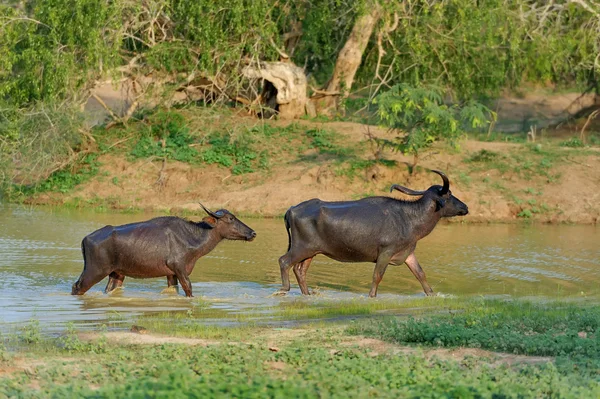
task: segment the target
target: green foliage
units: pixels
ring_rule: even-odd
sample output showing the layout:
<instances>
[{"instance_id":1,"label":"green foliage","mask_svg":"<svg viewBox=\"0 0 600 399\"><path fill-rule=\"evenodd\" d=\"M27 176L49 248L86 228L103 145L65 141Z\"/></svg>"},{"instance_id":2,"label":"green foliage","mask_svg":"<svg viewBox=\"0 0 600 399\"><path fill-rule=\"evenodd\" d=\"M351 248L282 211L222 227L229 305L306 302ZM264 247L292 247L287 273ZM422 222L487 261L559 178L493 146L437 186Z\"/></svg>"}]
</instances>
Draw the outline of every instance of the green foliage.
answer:
<instances>
[{"instance_id":1,"label":"green foliage","mask_svg":"<svg viewBox=\"0 0 600 399\"><path fill-rule=\"evenodd\" d=\"M28 106L37 101L77 98L85 87L100 75L136 56L137 64L146 72L191 74L213 77L226 72L228 83L239 88L242 80L239 70L241 59L277 60L277 47L290 53L296 65L303 65L318 84L323 84L329 79L340 50L345 43L358 16L370 11L373 4L364 0L319 0L308 2L284 2L233 0L221 2L208 1L152 0L146 2L85 0L54 0L42 2L25 0L22 7L0 6L0 45L0 97L17 106ZM459 98L465 100L484 95L496 95L501 89L517 87L522 81L578 85L587 84L593 72L595 58L600 51L597 35L598 22L595 13L579 5L562 0L542 13L535 3L525 0L509 0L433 2L421 0L410 0L405 7L393 2L379 2L384 8L381 22L376 29L384 29L382 41L371 40L356 80L363 87L372 84L377 66L389 66L390 85L406 82L415 85L435 83L447 88ZM380 61L378 43L385 51ZM398 15L398 24L393 23L393 15Z\"/></svg>"},{"instance_id":2,"label":"green foliage","mask_svg":"<svg viewBox=\"0 0 600 399\"><path fill-rule=\"evenodd\" d=\"M527 180L531 180L536 176L542 176L546 178L548 182L553 182L558 180L561 176L560 171L555 171L556 167L564 162L560 149L551 147L547 145L534 144L515 149L505 154L498 153L487 150L481 150L472 154L465 158L465 161L471 165L470 170L472 172L496 170L502 175L513 173Z\"/></svg>"},{"instance_id":3,"label":"green foliage","mask_svg":"<svg viewBox=\"0 0 600 399\"><path fill-rule=\"evenodd\" d=\"M561 141L560 146L574 148L580 148L585 147L585 144L577 137L572 137L562 142Z\"/></svg>"},{"instance_id":4,"label":"green foliage","mask_svg":"<svg viewBox=\"0 0 600 399\"><path fill-rule=\"evenodd\" d=\"M600 51L600 43L597 39L598 18L596 14L565 0L556 1L556 6L540 9L535 2L523 0L490 0L485 2L473 0L459 0L444 2L433 2L422 0L411 0L397 10L400 17L399 28L389 35L390 44L381 64L391 65L393 79L392 84L403 82L417 86L422 84L435 83L448 88L460 99L469 99L481 96L497 96L503 88L515 88L524 82L551 83L561 85L587 85L593 69L594 58ZM366 52L359 78L366 83L371 80L378 60L377 43L373 40Z\"/></svg>"},{"instance_id":5,"label":"green foliage","mask_svg":"<svg viewBox=\"0 0 600 399\"><path fill-rule=\"evenodd\" d=\"M533 216L532 211L533 210L528 209L524 209L517 213L517 217L525 218L528 219L532 217Z\"/></svg>"},{"instance_id":6,"label":"green foliage","mask_svg":"<svg viewBox=\"0 0 600 399\"><path fill-rule=\"evenodd\" d=\"M85 341L81 341L78 335L74 324L71 322L67 324L67 329L65 333L59 340L61 342L63 349L69 352L96 353L105 353L107 348L107 342L105 333L106 331L106 326L103 326L100 338L96 340Z\"/></svg>"},{"instance_id":7,"label":"green foliage","mask_svg":"<svg viewBox=\"0 0 600 399\"><path fill-rule=\"evenodd\" d=\"M486 163L491 162L497 160L501 155L496 152L484 149L472 154L464 160L467 162L478 163Z\"/></svg>"},{"instance_id":8,"label":"green foliage","mask_svg":"<svg viewBox=\"0 0 600 399\"><path fill-rule=\"evenodd\" d=\"M524 143L528 140L525 134L510 133L494 132L490 132L486 134L478 133L474 134L475 138L480 141L489 142L503 142L520 143Z\"/></svg>"},{"instance_id":9,"label":"green foliage","mask_svg":"<svg viewBox=\"0 0 600 399\"><path fill-rule=\"evenodd\" d=\"M310 147L318 150L322 154L327 154L337 156L341 156L350 155L351 151L347 148L341 146L337 144L336 134L331 131L317 128L318 129L310 129L306 131L306 135L310 138Z\"/></svg>"},{"instance_id":10,"label":"green foliage","mask_svg":"<svg viewBox=\"0 0 600 399\"><path fill-rule=\"evenodd\" d=\"M272 2L265 0L252 1L236 0L228 0L220 2L205 0L191 2L187 1L174 0L166 2L170 19L177 22L173 28L173 35L179 39L182 43L164 43L161 49L165 52L164 58L172 60L165 65L177 65L171 69L189 71L197 69L210 76L225 67L229 68L236 64L244 57L258 57L264 59L275 59L278 55L267 38L274 38L279 42L276 21L271 17L274 10ZM160 63L154 63L150 60L152 66L161 69L165 59L153 57ZM186 52L185 48L192 49L193 57ZM158 51L153 47L152 52ZM176 51L172 53L174 46Z\"/></svg>"},{"instance_id":11,"label":"green foliage","mask_svg":"<svg viewBox=\"0 0 600 399\"><path fill-rule=\"evenodd\" d=\"M463 135L463 128L477 129L487 125L496 115L483 105L472 101L467 103L462 106L445 104L443 100L443 91L439 88L434 86L424 87L415 87L405 84L400 84L378 96L374 101L381 124L402 134L394 140L376 139L381 145L406 154L411 154L415 156L415 166L419 153L432 145L437 140L447 140L456 147L458 139Z\"/></svg>"},{"instance_id":12,"label":"green foliage","mask_svg":"<svg viewBox=\"0 0 600 399\"><path fill-rule=\"evenodd\" d=\"M11 397L38 397L42 391L44 397L119 398L144 397L178 398L183 397L242 397L246 398L279 397L309 398L316 397L343 398L387 397L429 397L433 398L506 397L533 398L551 396L568 398L597 397L600 393L595 377L573 368L567 372L566 367L557 368L554 364L502 366L490 365L485 357L468 357L459 361L418 353L378 353L342 343L348 338L326 329L319 329L305 337L298 337L290 343L280 342L276 351L270 350L259 338L253 339L257 331L250 331L243 338L245 343L232 345L224 342L206 347L170 344L127 346L108 346L106 353L91 353L84 351L71 351L69 355L74 361L67 361L51 347L35 352L36 359L41 360L33 373L17 372L9 376L0 375L0 395ZM74 378L75 373L83 378Z\"/></svg>"},{"instance_id":13,"label":"green foliage","mask_svg":"<svg viewBox=\"0 0 600 399\"><path fill-rule=\"evenodd\" d=\"M150 126L144 129L142 135L129 154L134 158L147 158L153 156L190 163L197 163L199 160L199 154L190 144L194 143L194 138L189 134L189 129L186 125L185 119L180 113L165 111L160 111L148 117L147 122Z\"/></svg>"},{"instance_id":14,"label":"green foliage","mask_svg":"<svg viewBox=\"0 0 600 399\"><path fill-rule=\"evenodd\" d=\"M24 326L21 330L21 334L20 336L21 340L28 344L36 344L41 342L42 338L39 320L31 319L28 324Z\"/></svg>"},{"instance_id":15,"label":"green foliage","mask_svg":"<svg viewBox=\"0 0 600 399\"><path fill-rule=\"evenodd\" d=\"M99 0L52 0L40 2L26 1L24 8L27 14L25 19L22 11L4 4L0 5L0 19L4 21L0 26L0 94L0 100L4 100L17 107L31 105L39 100L50 101L76 96L78 90L100 74L103 68L109 68L119 64L118 50L121 44L121 12L124 2L107 2Z\"/></svg>"},{"instance_id":16,"label":"green foliage","mask_svg":"<svg viewBox=\"0 0 600 399\"><path fill-rule=\"evenodd\" d=\"M1 340L0 342L0 364L4 362L6 362L10 361L11 356L9 354L3 342Z\"/></svg>"},{"instance_id":17,"label":"green foliage","mask_svg":"<svg viewBox=\"0 0 600 399\"><path fill-rule=\"evenodd\" d=\"M309 2L287 2L283 7L277 7L274 11L279 27L279 31L284 33L293 32L301 32L301 36L293 54L293 59L297 65L306 65L306 71L319 84L325 84L331 75L339 52L351 31L357 15L365 12L365 0L318 0Z\"/></svg>"},{"instance_id":18,"label":"green foliage","mask_svg":"<svg viewBox=\"0 0 600 399\"><path fill-rule=\"evenodd\" d=\"M228 132L223 133L217 133L211 134L208 138L208 143L211 147L203 151L201 155L203 161L208 164L219 164L226 167L230 167L234 175L255 172L255 160L259 159L259 164L267 166L267 156L263 153L260 158L256 151L252 149L253 138L248 134L245 134L235 137Z\"/></svg>"}]
</instances>

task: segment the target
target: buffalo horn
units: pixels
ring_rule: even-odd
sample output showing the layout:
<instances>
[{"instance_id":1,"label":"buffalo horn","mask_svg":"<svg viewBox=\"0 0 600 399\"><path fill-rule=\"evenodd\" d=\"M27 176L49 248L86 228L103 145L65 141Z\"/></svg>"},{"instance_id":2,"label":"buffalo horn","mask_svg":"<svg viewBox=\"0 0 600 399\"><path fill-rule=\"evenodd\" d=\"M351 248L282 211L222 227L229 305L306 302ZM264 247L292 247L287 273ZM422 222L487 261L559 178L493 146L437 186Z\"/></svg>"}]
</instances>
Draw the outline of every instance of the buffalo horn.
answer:
<instances>
[{"instance_id":1,"label":"buffalo horn","mask_svg":"<svg viewBox=\"0 0 600 399\"><path fill-rule=\"evenodd\" d=\"M448 177L442 172L437 170L430 170L433 172L441 176L441 177L443 181L443 187L439 193L439 195L445 195L449 190L449 185L450 185Z\"/></svg>"},{"instance_id":2,"label":"buffalo horn","mask_svg":"<svg viewBox=\"0 0 600 399\"><path fill-rule=\"evenodd\" d=\"M224 213L220 211L215 212L217 213L211 211L205 207L202 203L199 203L206 213L211 216L218 219L224 216Z\"/></svg>"},{"instance_id":3,"label":"buffalo horn","mask_svg":"<svg viewBox=\"0 0 600 399\"><path fill-rule=\"evenodd\" d=\"M397 184L393 184L390 189L391 193L394 189L408 195L415 196L423 195L426 191L416 191L402 186Z\"/></svg>"}]
</instances>

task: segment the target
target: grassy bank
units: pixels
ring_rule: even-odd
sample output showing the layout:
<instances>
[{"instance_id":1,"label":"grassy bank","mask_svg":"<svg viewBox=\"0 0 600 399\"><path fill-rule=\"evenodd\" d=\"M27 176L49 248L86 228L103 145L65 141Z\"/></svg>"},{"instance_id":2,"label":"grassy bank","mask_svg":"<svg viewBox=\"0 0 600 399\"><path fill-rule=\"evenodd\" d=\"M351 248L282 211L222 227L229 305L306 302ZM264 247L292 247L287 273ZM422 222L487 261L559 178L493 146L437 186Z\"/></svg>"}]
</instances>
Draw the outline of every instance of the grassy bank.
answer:
<instances>
[{"instance_id":1,"label":"grassy bank","mask_svg":"<svg viewBox=\"0 0 600 399\"><path fill-rule=\"evenodd\" d=\"M378 148L377 142L368 139L369 134L393 139L393 134L377 127L342 121L300 120L290 123L236 116L224 109L191 108L141 114L126 126L94 129L92 133L93 143L74 165L54 172L41 182L9 185L4 198L11 202L126 212L150 211L183 215L197 212L199 199L214 207L223 205L242 216L279 217L294 203L314 197L331 200L354 199L372 195L386 195L391 184L398 183L421 189L439 183L426 169L442 169L450 176L453 193L470 205L470 216L458 220L465 222L505 222L596 223L600 218L600 206L590 201L577 201L580 197L587 198L599 188L589 172L600 166L600 152L595 135L590 135L589 145L585 146L574 137L542 138L533 143L526 142L525 135L474 135L462 141L459 150L438 142L425 154L415 172L411 174L407 165L413 158ZM571 192L579 192L575 199Z\"/></svg>"},{"instance_id":2,"label":"grassy bank","mask_svg":"<svg viewBox=\"0 0 600 399\"><path fill-rule=\"evenodd\" d=\"M137 329L138 333L108 330L83 334L70 327L61 336L49 337L33 322L17 335L5 336L1 353L0 395L10 397L92 397L96 398L173 397L429 397L434 398L517 397L521 398L548 397L565 398L596 397L600 394L600 338L600 312L598 307L563 303L539 303L449 299L440 298L429 302L422 300L396 305L396 310L409 311L413 316L377 316L383 308L378 303L345 306L338 304L337 311L322 311L325 316L359 314L372 316L332 323L314 322L293 329L242 324L238 327L212 327L204 325L192 314L187 315L188 320L160 318L161 322L143 318L135 321L146 325ZM173 341L173 335L191 337L187 340ZM190 329L195 320L197 328Z\"/></svg>"}]
</instances>

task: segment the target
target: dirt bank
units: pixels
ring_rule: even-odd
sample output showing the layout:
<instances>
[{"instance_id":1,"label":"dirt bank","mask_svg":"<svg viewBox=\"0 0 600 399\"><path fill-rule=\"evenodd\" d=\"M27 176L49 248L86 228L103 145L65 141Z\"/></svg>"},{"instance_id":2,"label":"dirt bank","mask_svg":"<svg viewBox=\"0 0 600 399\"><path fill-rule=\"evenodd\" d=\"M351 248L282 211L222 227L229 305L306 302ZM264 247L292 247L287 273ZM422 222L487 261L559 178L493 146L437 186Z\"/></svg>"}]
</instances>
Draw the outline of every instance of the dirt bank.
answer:
<instances>
[{"instance_id":1,"label":"dirt bank","mask_svg":"<svg viewBox=\"0 0 600 399\"><path fill-rule=\"evenodd\" d=\"M212 208L224 207L239 214L269 217L281 216L291 205L316 197L326 200L349 200L371 195L391 195L400 199L403 194L388 192L390 185L396 183L420 190L441 182L437 176L421 169L411 176L405 164L413 159L398 153L384 152L384 159L395 161L395 165L376 164L349 173L340 162L306 148L295 160L282 155L272 161L269 169L235 176L229 169L213 165L194 165L178 162L167 162L160 184L156 184L162 165L157 159L129 161L125 155L109 154L100 156L101 167L97 176L68 193L43 193L31 199L30 203L132 210L150 210L176 213L200 211L198 200ZM531 145L503 142L487 142L467 140L461 143L461 151L449 151L443 147L435 148L423 157L421 167L444 170L450 178L452 192L469 205L470 215L454 220L464 222L511 222L526 220L550 223L597 223L600 216L600 153L596 148L576 149L561 147L550 141ZM389 134L375 127L349 122L320 123L311 121L298 121L301 126L322 128L337 132L342 141L356 146L365 160L373 157L365 137L367 130L382 136ZM256 123L244 119L241 123ZM275 127L284 125L275 121Z\"/></svg>"}]
</instances>

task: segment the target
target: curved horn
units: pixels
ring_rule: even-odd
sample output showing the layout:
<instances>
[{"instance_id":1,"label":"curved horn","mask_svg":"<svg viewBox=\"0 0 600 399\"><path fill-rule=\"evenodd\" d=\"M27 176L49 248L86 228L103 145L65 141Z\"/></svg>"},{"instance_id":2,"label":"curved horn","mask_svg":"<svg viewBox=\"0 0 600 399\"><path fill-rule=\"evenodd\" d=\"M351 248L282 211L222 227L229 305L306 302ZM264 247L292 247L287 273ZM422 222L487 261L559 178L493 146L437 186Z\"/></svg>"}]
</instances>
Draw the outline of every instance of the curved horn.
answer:
<instances>
[{"instance_id":1,"label":"curved horn","mask_svg":"<svg viewBox=\"0 0 600 399\"><path fill-rule=\"evenodd\" d=\"M206 213L211 216L218 219L224 216L224 213L219 211L215 213L206 208L202 203L199 203Z\"/></svg>"},{"instance_id":2,"label":"curved horn","mask_svg":"<svg viewBox=\"0 0 600 399\"><path fill-rule=\"evenodd\" d=\"M393 184L390 189L391 193L394 189L408 195L415 196L423 195L426 191L417 191L401 186L397 184Z\"/></svg>"},{"instance_id":3,"label":"curved horn","mask_svg":"<svg viewBox=\"0 0 600 399\"><path fill-rule=\"evenodd\" d=\"M450 183L448 178L443 172L436 170L430 170L433 172L441 176L441 177L443 181L443 187L441 191L440 190L439 195L444 195L449 192L449 187Z\"/></svg>"}]
</instances>

